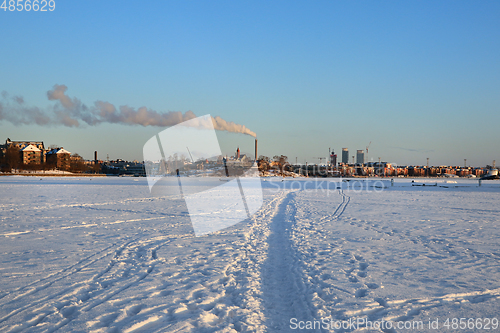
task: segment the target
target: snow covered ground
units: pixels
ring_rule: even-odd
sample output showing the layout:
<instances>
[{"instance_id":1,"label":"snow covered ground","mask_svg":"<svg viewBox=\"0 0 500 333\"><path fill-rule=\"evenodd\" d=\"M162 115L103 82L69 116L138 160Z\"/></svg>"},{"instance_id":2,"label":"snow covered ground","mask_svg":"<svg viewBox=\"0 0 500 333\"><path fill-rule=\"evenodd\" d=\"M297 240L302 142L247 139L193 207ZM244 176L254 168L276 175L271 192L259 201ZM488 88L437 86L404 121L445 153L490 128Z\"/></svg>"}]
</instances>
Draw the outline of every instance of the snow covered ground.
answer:
<instances>
[{"instance_id":1,"label":"snow covered ground","mask_svg":"<svg viewBox=\"0 0 500 333\"><path fill-rule=\"evenodd\" d=\"M0 332L221 332L467 332L499 331L500 305L500 207L500 181L484 181L480 188L477 180L454 180L416 179L413 187L410 179L396 179L393 187L390 180L324 180L263 178L264 205L253 217L224 230L195 238L185 202L177 195L151 195L145 178L18 177L0 177ZM213 186L213 179L189 179L195 187ZM464 329L460 318L466 318Z\"/></svg>"}]
</instances>

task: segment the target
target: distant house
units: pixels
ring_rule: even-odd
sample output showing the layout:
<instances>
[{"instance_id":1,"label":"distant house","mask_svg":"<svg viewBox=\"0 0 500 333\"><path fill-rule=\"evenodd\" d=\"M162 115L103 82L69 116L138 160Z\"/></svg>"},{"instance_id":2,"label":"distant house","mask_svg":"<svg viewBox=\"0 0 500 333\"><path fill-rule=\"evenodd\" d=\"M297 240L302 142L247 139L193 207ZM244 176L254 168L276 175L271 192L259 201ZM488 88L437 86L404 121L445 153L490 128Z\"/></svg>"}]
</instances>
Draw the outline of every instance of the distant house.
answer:
<instances>
[{"instance_id":1,"label":"distant house","mask_svg":"<svg viewBox=\"0 0 500 333\"><path fill-rule=\"evenodd\" d=\"M33 145L30 144L24 147L25 148L20 149L21 159L22 164L26 165L31 164L41 164L43 161L43 155L42 150Z\"/></svg>"},{"instance_id":2,"label":"distant house","mask_svg":"<svg viewBox=\"0 0 500 333\"><path fill-rule=\"evenodd\" d=\"M3 158L5 156L7 149L7 145L5 144L0 144L0 158Z\"/></svg>"},{"instance_id":3,"label":"distant house","mask_svg":"<svg viewBox=\"0 0 500 333\"><path fill-rule=\"evenodd\" d=\"M230 166L245 166L250 163L251 163L251 159L245 154L241 154L240 151L239 147L238 146L235 156L229 157L227 160L227 165Z\"/></svg>"},{"instance_id":4,"label":"distant house","mask_svg":"<svg viewBox=\"0 0 500 333\"><path fill-rule=\"evenodd\" d=\"M9 148L15 148L19 149L20 153L20 162L23 164L41 164L45 162L44 157L45 149L44 145L42 141L11 141L8 137L5 144L0 147L1 152L0 153L1 155L5 155L5 154Z\"/></svg>"},{"instance_id":5,"label":"distant house","mask_svg":"<svg viewBox=\"0 0 500 333\"><path fill-rule=\"evenodd\" d=\"M102 167L103 171L108 174L128 175L141 176L146 176L144 163L138 162L140 161L135 160L131 162L118 159L119 160L105 162ZM159 173L168 173L168 165L161 163L155 171Z\"/></svg>"},{"instance_id":6,"label":"distant house","mask_svg":"<svg viewBox=\"0 0 500 333\"><path fill-rule=\"evenodd\" d=\"M46 162L47 164L58 168L58 169L67 170L70 168L71 157L71 153L62 147L58 148L55 148L51 150L45 154Z\"/></svg>"},{"instance_id":7,"label":"distant house","mask_svg":"<svg viewBox=\"0 0 500 333\"><path fill-rule=\"evenodd\" d=\"M227 161L227 165L236 166L244 166L250 163L252 163L251 162L250 158L246 155L245 154L241 154L239 157L239 159L237 156L229 158Z\"/></svg>"},{"instance_id":8,"label":"distant house","mask_svg":"<svg viewBox=\"0 0 500 333\"><path fill-rule=\"evenodd\" d=\"M12 141L8 138L6 141L5 146L7 148L14 146L20 149L22 149L30 145L31 145L41 150L41 151L45 151L44 143L41 141Z\"/></svg>"}]
</instances>

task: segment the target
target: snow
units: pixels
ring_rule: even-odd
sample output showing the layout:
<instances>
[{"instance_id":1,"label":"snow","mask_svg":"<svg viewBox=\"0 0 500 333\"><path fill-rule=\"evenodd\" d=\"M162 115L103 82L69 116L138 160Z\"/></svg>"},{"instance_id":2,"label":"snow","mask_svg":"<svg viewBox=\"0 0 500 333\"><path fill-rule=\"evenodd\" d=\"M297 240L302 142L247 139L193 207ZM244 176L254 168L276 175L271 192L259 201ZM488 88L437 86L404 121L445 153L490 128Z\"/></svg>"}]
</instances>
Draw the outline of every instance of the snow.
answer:
<instances>
[{"instance_id":1,"label":"snow","mask_svg":"<svg viewBox=\"0 0 500 333\"><path fill-rule=\"evenodd\" d=\"M263 204L256 214L233 226L201 237L195 237L186 204L176 190L150 194L146 178L110 177L6 177L0 177L0 332L53 332L57 330L81 332L293 332L290 322L346 322L353 320L405 322L422 321L426 326L418 329L385 329L385 332L442 332L446 318L497 318L500 309L499 218L500 181L483 181L481 187L475 179L414 179L394 179L394 187L388 179L346 179L266 178L263 182ZM224 184L216 178L182 178L194 191ZM378 328L336 329L332 327L306 330L312 332L384 332ZM440 329L429 328L429 320L439 319ZM476 332L480 329L467 329L460 332Z\"/></svg>"},{"instance_id":2,"label":"snow","mask_svg":"<svg viewBox=\"0 0 500 333\"><path fill-rule=\"evenodd\" d=\"M59 154L71 154L70 152L63 148L55 148L46 153L46 155Z\"/></svg>"},{"instance_id":3,"label":"snow","mask_svg":"<svg viewBox=\"0 0 500 333\"><path fill-rule=\"evenodd\" d=\"M30 144L30 145L27 146L22 149L21 150L21 151L30 152L40 152L41 150L34 146Z\"/></svg>"}]
</instances>

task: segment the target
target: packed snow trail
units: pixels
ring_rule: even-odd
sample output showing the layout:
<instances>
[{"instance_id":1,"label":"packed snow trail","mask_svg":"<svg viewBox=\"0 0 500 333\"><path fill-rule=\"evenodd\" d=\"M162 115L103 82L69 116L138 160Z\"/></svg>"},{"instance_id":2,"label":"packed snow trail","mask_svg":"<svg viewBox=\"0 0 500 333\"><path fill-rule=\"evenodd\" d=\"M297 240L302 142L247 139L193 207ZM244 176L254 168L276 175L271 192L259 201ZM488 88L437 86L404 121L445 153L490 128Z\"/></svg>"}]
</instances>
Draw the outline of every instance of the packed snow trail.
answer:
<instances>
[{"instance_id":1,"label":"packed snow trail","mask_svg":"<svg viewBox=\"0 0 500 333\"><path fill-rule=\"evenodd\" d=\"M289 332L289 322L283 320L283 318L311 318L313 314L308 301L304 288L300 267L290 242L290 233L294 223L295 215L295 206L294 197L295 193L288 193L279 204L271 221L270 228L270 234L267 240L268 246L267 258L262 268L264 311L267 319L266 324L268 331L279 332Z\"/></svg>"}]
</instances>

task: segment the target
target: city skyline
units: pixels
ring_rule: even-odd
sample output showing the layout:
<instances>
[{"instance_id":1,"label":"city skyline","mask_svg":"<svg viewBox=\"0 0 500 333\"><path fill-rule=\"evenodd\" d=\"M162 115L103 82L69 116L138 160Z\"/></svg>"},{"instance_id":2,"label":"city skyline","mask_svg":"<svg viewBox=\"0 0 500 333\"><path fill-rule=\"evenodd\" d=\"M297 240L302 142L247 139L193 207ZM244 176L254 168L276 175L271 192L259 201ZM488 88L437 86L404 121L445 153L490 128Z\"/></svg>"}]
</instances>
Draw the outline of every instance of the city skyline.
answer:
<instances>
[{"instance_id":1,"label":"city skyline","mask_svg":"<svg viewBox=\"0 0 500 333\"><path fill-rule=\"evenodd\" d=\"M425 165L429 157L431 165L459 165L484 166L500 159L498 134L500 71L498 56L500 50L499 23L500 4L492 1L476 2L422 2L416 3L372 2L263 2L241 3L168 2L152 5L113 1L102 3L97 1L65 3L56 1L56 10L46 13L1 11L0 29L5 32L3 62L0 73L0 110L0 140L42 140L48 145L60 145L91 160L96 149L100 158L142 160L142 147L149 138L165 128L103 121L92 126L84 122L61 124L23 124L9 120L9 114L23 108L49 114L61 110L62 100L50 99L48 92L63 84L71 101L78 100L88 109L94 107L97 101L108 102L118 110L122 107L137 111L143 107L160 115L172 112L219 116L255 132L259 140L259 153L270 157L283 153L291 161L315 163L332 148L340 158L342 148L348 148L350 157L370 145L365 161L384 161L401 165ZM236 133L217 132L222 151L229 155L238 145L243 152L253 154L253 136Z\"/></svg>"}]
</instances>

